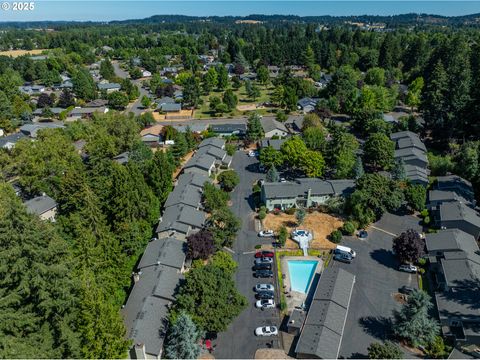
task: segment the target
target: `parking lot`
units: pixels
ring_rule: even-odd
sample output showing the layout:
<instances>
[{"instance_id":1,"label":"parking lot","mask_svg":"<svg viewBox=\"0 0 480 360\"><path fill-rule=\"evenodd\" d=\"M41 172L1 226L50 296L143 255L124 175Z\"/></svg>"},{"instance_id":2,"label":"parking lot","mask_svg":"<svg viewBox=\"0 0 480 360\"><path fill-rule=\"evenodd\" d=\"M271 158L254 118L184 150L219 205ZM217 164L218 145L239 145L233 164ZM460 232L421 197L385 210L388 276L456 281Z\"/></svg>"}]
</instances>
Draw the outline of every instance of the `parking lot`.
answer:
<instances>
[{"instance_id":1,"label":"parking lot","mask_svg":"<svg viewBox=\"0 0 480 360\"><path fill-rule=\"evenodd\" d=\"M339 266L356 275L356 281L353 291L341 346L339 356L346 358L365 358L367 354L367 349L370 343L382 341L388 338L390 329L389 322L393 310L401 306L393 297L400 287L406 285L414 288L418 287L416 275L398 271L399 263L391 251L393 236L388 233L397 234L410 228L421 230L417 219L411 216L398 216L387 213L381 220L368 229L369 235L365 241L351 238L343 240L342 244L350 247L356 251L357 255L351 264L337 263L333 266Z\"/></svg>"},{"instance_id":2,"label":"parking lot","mask_svg":"<svg viewBox=\"0 0 480 360\"><path fill-rule=\"evenodd\" d=\"M267 238L263 239L258 237L255 228L253 216L253 211L250 198L254 181L262 178L266 175L255 171L257 159L248 157L244 152L239 151L234 155L232 166L240 175L240 183L231 195L232 201L232 211L242 219L242 226L233 247L233 257L238 263L238 269L236 273L236 281L237 289L247 298L249 305L234 321L225 332L219 334L216 342L217 346L213 355L217 358L253 358L257 349L271 346L271 340L274 348L281 348L279 336L267 337L257 337L254 333L256 327L268 325L274 325L279 327L279 314L278 309L267 309L263 311L254 307L256 299L253 289L257 283L269 283L274 284L274 279L256 279L252 276L253 272L255 245L260 244L270 244L272 240Z\"/></svg>"}]
</instances>

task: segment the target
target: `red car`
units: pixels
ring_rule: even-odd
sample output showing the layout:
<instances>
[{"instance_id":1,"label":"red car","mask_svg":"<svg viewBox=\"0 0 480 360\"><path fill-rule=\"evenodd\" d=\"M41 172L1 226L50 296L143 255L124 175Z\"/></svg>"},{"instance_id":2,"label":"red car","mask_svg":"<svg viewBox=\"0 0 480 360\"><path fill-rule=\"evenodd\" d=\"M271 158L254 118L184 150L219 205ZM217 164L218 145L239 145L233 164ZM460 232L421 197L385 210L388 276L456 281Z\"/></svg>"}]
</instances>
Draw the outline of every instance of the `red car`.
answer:
<instances>
[{"instance_id":1,"label":"red car","mask_svg":"<svg viewBox=\"0 0 480 360\"><path fill-rule=\"evenodd\" d=\"M274 253L271 251L260 251L262 252L258 252L255 254L255 258L261 258L263 257L272 258L274 257Z\"/></svg>"}]
</instances>

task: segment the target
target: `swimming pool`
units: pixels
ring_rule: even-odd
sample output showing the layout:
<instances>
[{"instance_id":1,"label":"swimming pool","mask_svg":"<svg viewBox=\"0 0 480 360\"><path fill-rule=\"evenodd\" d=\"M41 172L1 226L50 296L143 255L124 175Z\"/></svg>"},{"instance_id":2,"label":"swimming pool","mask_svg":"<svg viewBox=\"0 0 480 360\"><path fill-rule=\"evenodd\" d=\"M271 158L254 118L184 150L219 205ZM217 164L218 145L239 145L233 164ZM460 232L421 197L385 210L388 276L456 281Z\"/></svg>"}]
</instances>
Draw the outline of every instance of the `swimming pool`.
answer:
<instances>
[{"instance_id":1,"label":"swimming pool","mask_svg":"<svg viewBox=\"0 0 480 360\"><path fill-rule=\"evenodd\" d=\"M312 260L291 260L287 261L290 280L291 290L303 293L307 293L309 286L314 275L315 271L318 261Z\"/></svg>"}]
</instances>

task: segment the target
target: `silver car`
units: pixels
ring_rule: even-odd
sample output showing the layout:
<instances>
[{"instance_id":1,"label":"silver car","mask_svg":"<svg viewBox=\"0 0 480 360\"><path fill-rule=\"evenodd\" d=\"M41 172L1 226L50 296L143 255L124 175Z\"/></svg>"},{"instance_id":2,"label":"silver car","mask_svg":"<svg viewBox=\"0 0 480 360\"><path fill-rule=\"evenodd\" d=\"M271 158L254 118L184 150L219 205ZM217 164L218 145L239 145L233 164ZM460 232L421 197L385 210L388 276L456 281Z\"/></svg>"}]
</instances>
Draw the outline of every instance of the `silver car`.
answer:
<instances>
[{"instance_id":1,"label":"silver car","mask_svg":"<svg viewBox=\"0 0 480 360\"><path fill-rule=\"evenodd\" d=\"M267 291L274 292L274 286L271 284L257 284L255 287L255 291L258 292L263 291Z\"/></svg>"},{"instance_id":2,"label":"silver car","mask_svg":"<svg viewBox=\"0 0 480 360\"><path fill-rule=\"evenodd\" d=\"M255 259L255 264L272 264L273 262L273 258L267 257L261 257L263 258L259 258Z\"/></svg>"}]
</instances>

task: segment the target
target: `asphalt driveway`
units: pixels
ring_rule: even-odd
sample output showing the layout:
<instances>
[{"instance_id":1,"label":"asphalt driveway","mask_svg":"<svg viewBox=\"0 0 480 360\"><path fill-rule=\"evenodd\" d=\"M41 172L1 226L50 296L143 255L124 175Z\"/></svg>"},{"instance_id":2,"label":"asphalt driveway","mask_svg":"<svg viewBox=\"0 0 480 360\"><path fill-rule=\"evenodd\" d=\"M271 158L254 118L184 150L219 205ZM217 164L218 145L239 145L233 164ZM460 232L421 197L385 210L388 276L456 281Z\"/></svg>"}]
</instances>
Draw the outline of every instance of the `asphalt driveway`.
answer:
<instances>
[{"instance_id":1,"label":"asphalt driveway","mask_svg":"<svg viewBox=\"0 0 480 360\"><path fill-rule=\"evenodd\" d=\"M255 337L254 332L256 327L267 325L274 325L279 326L279 314L277 309L270 309L262 311L254 307L255 301L253 288L258 283L274 283L274 279L257 279L253 278L251 269L254 261L255 245L263 243L271 243L271 239L260 239L255 230L251 197L253 183L260 178L264 178L266 174L255 172L257 159L248 157L244 151L238 151L233 158L232 166L240 176L240 183L231 195L233 212L242 219L242 227L233 246L233 257L238 263L238 269L235 276L237 288L247 299L249 303L247 307L234 321L225 332L219 334L216 343L217 347L213 355L217 358L253 358L256 350L260 348L265 348L273 339L273 348L280 348L279 337Z\"/></svg>"},{"instance_id":2,"label":"asphalt driveway","mask_svg":"<svg viewBox=\"0 0 480 360\"><path fill-rule=\"evenodd\" d=\"M411 216L399 216L387 213L381 220L368 229L369 235L365 241L352 238L346 239L341 244L351 247L358 254L351 264L335 263L334 266L340 266L356 275L356 282L354 287L339 356L346 358L365 358L367 354L367 349L370 343L385 340L389 337L390 331L389 320L394 309L399 309L402 305L395 300L393 295L398 292L399 288L405 285L415 288L419 287L415 275L398 271L399 262L391 251L393 234L397 234L410 228L420 230L417 219ZM412 353L407 355L412 358Z\"/></svg>"}]
</instances>

